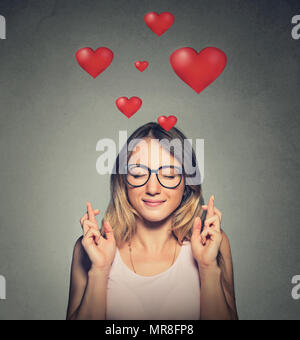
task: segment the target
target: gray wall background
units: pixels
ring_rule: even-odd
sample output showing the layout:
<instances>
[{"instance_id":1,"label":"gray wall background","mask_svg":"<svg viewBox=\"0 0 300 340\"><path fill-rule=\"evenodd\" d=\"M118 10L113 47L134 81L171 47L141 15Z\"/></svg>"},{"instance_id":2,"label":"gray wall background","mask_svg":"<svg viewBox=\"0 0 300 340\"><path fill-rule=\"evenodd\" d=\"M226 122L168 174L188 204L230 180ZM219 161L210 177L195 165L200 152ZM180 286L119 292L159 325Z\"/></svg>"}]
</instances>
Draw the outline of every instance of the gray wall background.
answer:
<instances>
[{"instance_id":1,"label":"gray wall background","mask_svg":"<svg viewBox=\"0 0 300 340\"><path fill-rule=\"evenodd\" d=\"M205 176L203 185L205 200L215 193L215 204L223 213L223 227L230 239L234 262L237 305L241 319L300 319L300 302L291 298L291 277L300 273L299 186L299 76L300 42L291 38L291 18L300 12L299 1L191 0L186 1L64 0L0 0L0 13L7 19L7 39L0 41L0 114L1 189L0 194L0 273L7 279L7 300L0 302L0 319L64 319L67 305L70 267L74 242L81 234L79 219L85 211L85 202L89 200L104 213L109 200L109 176L100 176L96 171L96 161L100 153L95 151L98 139L113 138L117 143L119 130L127 130L129 135L135 128L149 121L155 121L159 115L177 115L177 125L188 137L205 139ZM221 77L199 95L179 79L170 67L169 56L175 49L189 46L199 51L208 46L216 46L228 55L228 65ZM105 46L113 50L115 57L110 67L95 80L80 68L74 56L78 49L87 46L94 48ZM145 25L143 18L148 11L171 11L175 17L175 23L169 31L159 38ZM119 96L140 96L144 102L141 110L129 119L119 112L114 103ZM150 66L143 74L132 65L137 60L149 60Z\"/></svg>"}]
</instances>

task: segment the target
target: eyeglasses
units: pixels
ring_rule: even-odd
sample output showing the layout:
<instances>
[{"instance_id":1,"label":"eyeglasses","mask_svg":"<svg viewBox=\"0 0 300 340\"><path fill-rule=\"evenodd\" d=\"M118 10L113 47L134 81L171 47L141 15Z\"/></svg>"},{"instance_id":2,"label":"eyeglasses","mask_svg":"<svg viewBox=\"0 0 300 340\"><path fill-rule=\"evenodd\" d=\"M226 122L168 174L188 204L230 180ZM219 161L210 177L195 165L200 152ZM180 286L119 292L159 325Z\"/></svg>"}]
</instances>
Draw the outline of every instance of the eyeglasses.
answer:
<instances>
[{"instance_id":1,"label":"eyeglasses","mask_svg":"<svg viewBox=\"0 0 300 340\"><path fill-rule=\"evenodd\" d=\"M128 184L134 187L140 187L146 184L150 178L151 173L155 173L158 181L162 186L166 188L173 189L177 187L181 183L183 175L182 172L183 172L181 167L170 165L161 166L157 170L151 169L144 165L140 164L129 164L125 166L126 170L126 180Z\"/></svg>"}]
</instances>

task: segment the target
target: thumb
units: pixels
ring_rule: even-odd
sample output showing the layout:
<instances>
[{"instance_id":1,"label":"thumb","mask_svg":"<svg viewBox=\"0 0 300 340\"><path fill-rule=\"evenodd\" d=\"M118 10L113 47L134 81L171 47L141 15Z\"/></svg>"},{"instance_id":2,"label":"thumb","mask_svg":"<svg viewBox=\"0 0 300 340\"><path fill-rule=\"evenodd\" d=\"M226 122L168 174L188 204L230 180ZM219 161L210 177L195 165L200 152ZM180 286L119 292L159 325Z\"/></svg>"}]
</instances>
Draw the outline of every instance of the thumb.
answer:
<instances>
[{"instance_id":1,"label":"thumb","mask_svg":"<svg viewBox=\"0 0 300 340\"><path fill-rule=\"evenodd\" d=\"M200 236L201 228L201 219L198 215L195 219L193 226L192 237Z\"/></svg>"},{"instance_id":2,"label":"thumb","mask_svg":"<svg viewBox=\"0 0 300 340\"><path fill-rule=\"evenodd\" d=\"M104 226L104 230L107 240L114 240L114 235L113 230L109 222L108 221L104 221L103 228Z\"/></svg>"}]
</instances>

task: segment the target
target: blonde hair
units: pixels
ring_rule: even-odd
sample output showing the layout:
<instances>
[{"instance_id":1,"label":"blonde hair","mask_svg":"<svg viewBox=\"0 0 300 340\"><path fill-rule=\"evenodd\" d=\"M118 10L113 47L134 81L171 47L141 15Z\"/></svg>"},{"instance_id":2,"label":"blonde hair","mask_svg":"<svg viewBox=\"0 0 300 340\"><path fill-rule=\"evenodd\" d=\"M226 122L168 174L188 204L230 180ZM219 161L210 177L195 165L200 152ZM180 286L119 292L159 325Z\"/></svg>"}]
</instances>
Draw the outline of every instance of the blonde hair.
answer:
<instances>
[{"instance_id":1,"label":"blonde hair","mask_svg":"<svg viewBox=\"0 0 300 340\"><path fill-rule=\"evenodd\" d=\"M109 204L102 221L102 231L104 221L109 221L113 229L116 242L119 248L123 242L130 241L136 231L136 218L143 218L132 206L128 198L126 181L123 174L119 172L120 167L126 162L127 163L133 151L128 151L129 142L145 139L154 138L159 140L166 139L170 141L178 138L184 147L185 136L178 129L174 127L168 132L161 128L160 125L154 122L150 122L142 126L133 132L116 159L113 171L110 178L110 184L111 198ZM197 185L190 185L185 183L185 190L180 204L173 213L173 222L171 230L181 246L183 241L191 239L193 223L197 216L202 217L203 211L202 206L204 203L201 184ZM199 171L194 150L190 146L190 151L187 157L191 157L193 166L196 166L196 171ZM176 155L176 151L170 153L181 160L187 155ZM125 151L128 157L120 157ZM185 170L184 172L184 180L186 177Z\"/></svg>"}]
</instances>

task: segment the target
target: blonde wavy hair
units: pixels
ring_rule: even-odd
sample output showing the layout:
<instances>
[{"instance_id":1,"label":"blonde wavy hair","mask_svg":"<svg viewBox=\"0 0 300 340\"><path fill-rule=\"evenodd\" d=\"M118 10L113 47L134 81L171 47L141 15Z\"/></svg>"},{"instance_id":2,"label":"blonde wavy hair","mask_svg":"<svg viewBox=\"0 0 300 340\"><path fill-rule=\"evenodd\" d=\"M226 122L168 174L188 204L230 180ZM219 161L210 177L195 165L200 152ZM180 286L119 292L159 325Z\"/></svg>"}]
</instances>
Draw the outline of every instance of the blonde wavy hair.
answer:
<instances>
[{"instance_id":1,"label":"blonde wavy hair","mask_svg":"<svg viewBox=\"0 0 300 340\"><path fill-rule=\"evenodd\" d=\"M182 162L186 156L190 161L192 158L192 165L196 170L199 175L199 170L196 159L195 153L192 146L186 148L186 138L182 132L174 127L167 132L158 123L150 122L140 127L131 134L117 158L110 179L110 184L111 198L107 209L102 220L102 231L103 229L103 224L105 220L109 221L112 226L117 246L120 247L122 243L131 240L136 231L136 218L143 218L133 207L128 199L127 184L124 175L118 171L125 165L126 165L134 149L128 145L138 144L141 139L145 140L151 138L161 141L166 139L170 142L175 139L179 140L182 147L180 151L181 155L177 154L178 150L168 150L172 155ZM180 204L173 213L173 222L171 227L171 231L181 246L183 241L191 239L193 223L198 215L202 220L203 211L202 206L204 203L201 184L197 185L189 185L186 180L188 176L183 166L183 176L185 183L185 188L182 199Z\"/></svg>"}]
</instances>

